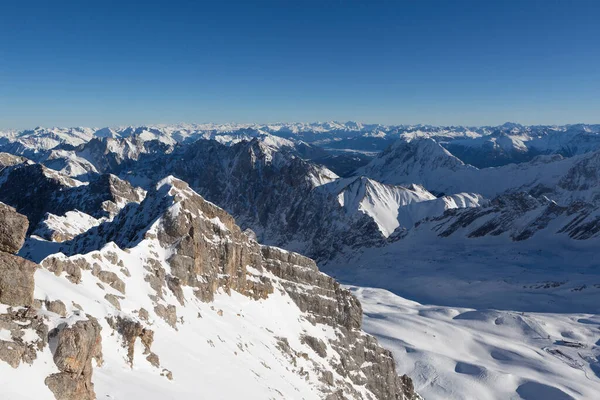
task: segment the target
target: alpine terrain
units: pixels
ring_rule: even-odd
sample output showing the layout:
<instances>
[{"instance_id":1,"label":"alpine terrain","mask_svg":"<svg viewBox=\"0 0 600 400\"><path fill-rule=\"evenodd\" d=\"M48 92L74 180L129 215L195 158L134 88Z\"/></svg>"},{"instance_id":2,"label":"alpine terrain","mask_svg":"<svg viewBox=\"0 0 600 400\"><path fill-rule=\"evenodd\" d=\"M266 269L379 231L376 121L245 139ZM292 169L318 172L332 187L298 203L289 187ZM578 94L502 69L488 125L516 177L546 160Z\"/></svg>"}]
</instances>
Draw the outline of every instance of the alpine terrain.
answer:
<instances>
[{"instance_id":1,"label":"alpine terrain","mask_svg":"<svg viewBox=\"0 0 600 400\"><path fill-rule=\"evenodd\" d=\"M600 125L526 126L511 123L484 127L326 123L156 125L101 128L41 128L0 132L0 383L3 399L128 399L135 395L150 399L422 399L595 399L600 392L600 273L597 250L600 243Z\"/></svg>"}]
</instances>

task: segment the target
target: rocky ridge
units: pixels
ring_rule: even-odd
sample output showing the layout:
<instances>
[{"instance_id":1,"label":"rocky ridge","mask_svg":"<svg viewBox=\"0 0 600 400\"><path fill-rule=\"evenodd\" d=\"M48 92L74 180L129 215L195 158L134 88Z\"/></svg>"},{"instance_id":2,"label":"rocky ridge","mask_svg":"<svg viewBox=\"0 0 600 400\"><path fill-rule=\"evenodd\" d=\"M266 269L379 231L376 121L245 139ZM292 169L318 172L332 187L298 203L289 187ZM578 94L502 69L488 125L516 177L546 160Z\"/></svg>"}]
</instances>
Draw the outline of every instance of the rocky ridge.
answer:
<instances>
[{"instance_id":1,"label":"rocky ridge","mask_svg":"<svg viewBox=\"0 0 600 400\"><path fill-rule=\"evenodd\" d=\"M92 399L115 388L107 373L112 368L125 365L145 371L145 376L162 375L164 380L153 383L152 390L165 390L164 382L187 384L186 367L173 362L172 352L157 351L180 337L204 331L206 345L195 351L226 351L228 332L255 308L265 307L295 316L282 327L275 321L260 323L247 330L260 329L269 333L261 338L268 351L262 358L262 374L284 366L284 372L307 397L335 399L416 399L410 378L396 376L394 358L361 330L362 309L355 298L330 277L319 272L311 259L276 248L258 245L250 232L242 232L230 215L198 195L184 181L168 178L160 182L141 203L130 202L113 218L61 244L61 253L47 255L39 265L2 252L0 279L19 279L18 290L7 295L0 284L0 302L5 303L0 319L3 334L0 343L0 358L14 369L2 374L8 379L19 376L21 363L33 364L48 391L36 398ZM241 330L234 357L258 361L260 353L250 335L246 338ZM289 388L277 379L263 379L258 385L270 385L283 396ZM31 268L18 267L25 276L14 275L5 257L21 260ZM2 242L22 244L26 229L26 224L16 238L1 238ZM7 206L3 216L8 221L21 218ZM45 373L40 362L52 359L53 368ZM237 318L226 306L238 308ZM218 326L228 324L227 332Z\"/></svg>"}]
</instances>

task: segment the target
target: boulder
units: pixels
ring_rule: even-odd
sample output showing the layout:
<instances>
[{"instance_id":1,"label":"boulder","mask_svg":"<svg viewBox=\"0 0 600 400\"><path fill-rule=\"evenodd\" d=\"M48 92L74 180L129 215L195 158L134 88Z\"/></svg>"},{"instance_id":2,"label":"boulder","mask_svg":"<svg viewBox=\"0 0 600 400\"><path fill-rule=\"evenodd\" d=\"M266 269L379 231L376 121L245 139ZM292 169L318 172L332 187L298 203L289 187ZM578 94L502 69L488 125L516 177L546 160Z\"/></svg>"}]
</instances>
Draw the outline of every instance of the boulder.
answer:
<instances>
[{"instance_id":1,"label":"boulder","mask_svg":"<svg viewBox=\"0 0 600 400\"><path fill-rule=\"evenodd\" d=\"M23 245L28 227L29 223L27 218L21 214L17 213L15 209L0 202L0 252L17 253Z\"/></svg>"},{"instance_id":2,"label":"boulder","mask_svg":"<svg viewBox=\"0 0 600 400\"><path fill-rule=\"evenodd\" d=\"M51 375L46 378L45 383L53 393L57 400L96 400L92 380L92 359L96 359L98 364L102 364L101 333L101 327L96 319L88 315L88 321L79 321L71 326L59 327L50 333L50 337L56 339L56 348L54 352L54 361L60 372Z\"/></svg>"}]
</instances>

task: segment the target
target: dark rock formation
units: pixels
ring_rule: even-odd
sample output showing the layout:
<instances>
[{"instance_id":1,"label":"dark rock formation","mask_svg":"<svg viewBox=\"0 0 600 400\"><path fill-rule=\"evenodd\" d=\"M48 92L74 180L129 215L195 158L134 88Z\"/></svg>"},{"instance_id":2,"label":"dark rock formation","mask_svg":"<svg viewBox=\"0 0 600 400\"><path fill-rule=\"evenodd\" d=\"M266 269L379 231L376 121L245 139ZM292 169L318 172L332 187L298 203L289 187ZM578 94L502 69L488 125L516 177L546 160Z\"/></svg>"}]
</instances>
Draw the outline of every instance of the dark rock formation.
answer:
<instances>
[{"instance_id":1,"label":"dark rock formation","mask_svg":"<svg viewBox=\"0 0 600 400\"><path fill-rule=\"evenodd\" d=\"M79 210L97 218L116 214L123 204L132 201L141 201L143 197L143 191L132 187L129 183L109 174L101 175L90 181L89 185L84 185L69 177L47 168L39 164L21 164L12 168L0 182L0 201L16 208L18 212L24 214L30 221L29 231L33 230L48 212L57 215L62 215L68 211Z\"/></svg>"}]
</instances>

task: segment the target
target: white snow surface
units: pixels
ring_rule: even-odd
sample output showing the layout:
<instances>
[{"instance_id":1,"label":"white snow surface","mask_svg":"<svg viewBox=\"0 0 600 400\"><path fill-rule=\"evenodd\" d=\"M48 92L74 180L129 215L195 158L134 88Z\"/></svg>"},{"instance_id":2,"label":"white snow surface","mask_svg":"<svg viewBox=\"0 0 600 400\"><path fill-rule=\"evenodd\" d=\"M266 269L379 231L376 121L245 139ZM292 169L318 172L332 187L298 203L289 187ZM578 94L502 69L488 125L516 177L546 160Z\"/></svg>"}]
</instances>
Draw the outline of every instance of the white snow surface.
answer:
<instances>
[{"instance_id":1,"label":"white snow surface","mask_svg":"<svg viewBox=\"0 0 600 400\"><path fill-rule=\"evenodd\" d=\"M398 373L406 373L413 379L416 390L427 400L461 400L514 399L538 400L597 399L600 392L600 351L599 340L600 316L580 313L549 314L427 305L408 300L382 289L349 287L362 303L364 312L364 329L378 338L381 344L394 352Z\"/></svg>"},{"instance_id":2,"label":"white snow surface","mask_svg":"<svg viewBox=\"0 0 600 400\"><path fill-rule=\"evenodd\" d=\"M412 184L407 186L382 184L374 180L364 177L340 179L329 186L328 190L335 194L339 203L348 214L363 213L372 218L379 228L384 237L388 237L399 227L412 228L415 223L426 217L435 217L443 214L445 210L456 208L477 207L485 203L483 197L477 194L462 193L438 198L421 186Z\"/></svg>"},{"instance_id":3,"label":"white snow surface","mask_svg":"<svg viewBox=\"0 0 600 400\"><path fill-rule=\"evenodd\" d=\"M59 216L49 213L45 216L44 220L40 222L37 229L32 233L35 235L44 237L54 233L59 234L66 238L72 238L87 231L91 228L98 225L107 219L97 219L87 214L77 210L67 212L63 215Z\"/></svg>"}]
</instances>

